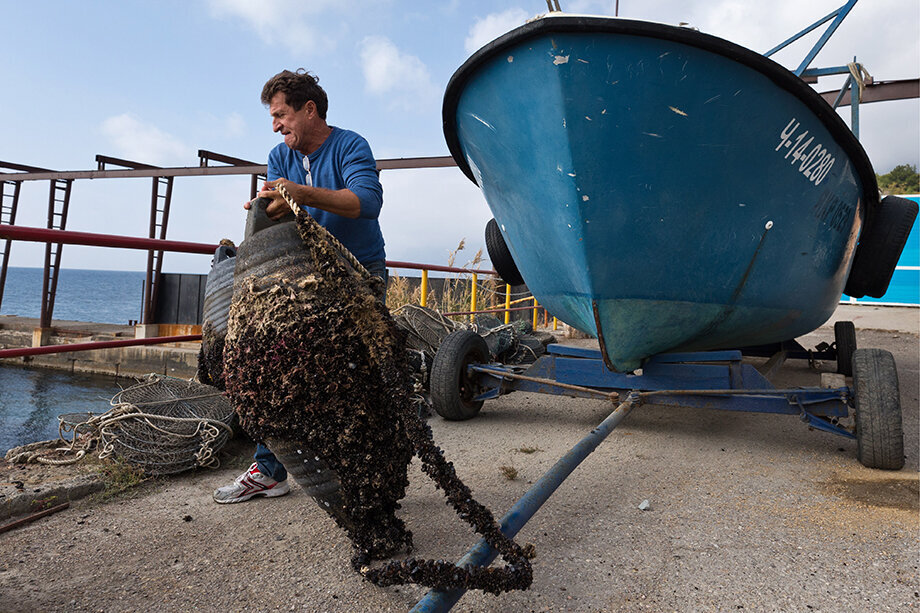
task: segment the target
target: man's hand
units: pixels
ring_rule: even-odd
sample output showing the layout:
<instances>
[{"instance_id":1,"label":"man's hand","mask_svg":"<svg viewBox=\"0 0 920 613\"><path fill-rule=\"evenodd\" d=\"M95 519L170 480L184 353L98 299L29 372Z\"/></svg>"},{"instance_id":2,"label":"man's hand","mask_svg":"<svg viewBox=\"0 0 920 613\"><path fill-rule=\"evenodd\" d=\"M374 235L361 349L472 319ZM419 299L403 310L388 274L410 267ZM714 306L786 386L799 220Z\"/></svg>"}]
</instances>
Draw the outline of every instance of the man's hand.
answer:
<instances>
[{"instance_id":1,"label":"man's hand","mask_svg":"<svg viewBox=\"0 0 920 613\"><path fill-rule=\"evenodd\" d=\"M258 193L258 197L271 200L270 204L266 207L266 213L271 219L276 221L291 212L291 208L287 202L276 189L278 185L283 184L292 198L296 198L293 192L298 185L283 178L272 181L268 181L263 185L262 190ZM244 205L244 209L251 209L251 203L247 201Z\"/></svg>"},{"instance_id":2,"label":"man's hand","mask_svg":"<svg viewBox=\"0 0 920 613\"><path fill-rule=\"evenodd\" d=\"M276 189L278 185L284 185L288 193L295 203L300 206L310 206L352 219L357 219L360 215L361 208L359 198L350 189L332 190L302 185L284 178L280 178L275 180L266 182L257 196L272 199L271 203L266 209L268 216L274 220L278 220L290 211L290 207ZM251 204L245 203L244 208L249 209Z\"/></svg>"}]
</instances>

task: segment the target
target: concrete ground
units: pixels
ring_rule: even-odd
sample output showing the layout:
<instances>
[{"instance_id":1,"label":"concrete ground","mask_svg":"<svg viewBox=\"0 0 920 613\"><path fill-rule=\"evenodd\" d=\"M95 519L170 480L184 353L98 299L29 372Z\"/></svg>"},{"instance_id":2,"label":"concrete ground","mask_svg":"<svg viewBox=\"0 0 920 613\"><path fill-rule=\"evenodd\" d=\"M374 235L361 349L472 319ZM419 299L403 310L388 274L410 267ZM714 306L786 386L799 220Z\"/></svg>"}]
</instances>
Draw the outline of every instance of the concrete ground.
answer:
<instances>
[{"instance_id":1,"label":"concrete ground","mask_svg":"<svg viewBox=\"0 0 920 613\"><path fill-rule=\"evenodd\" d=\"M906 468L896 472L869 470L856 462L856 442L808 428L795 417L651 406L639 407L574 473L521 532L518 541L535 544L534 583L528 591L497 596L469 592L453 609L457 611L907 611L920 609L920 424L920 310L844 305L834 318L855 321L859 346L887 348L897 360L905 437ZM210 490L231 481L247 463L244 445L218 471L202 471L153 484L134 496L105 503L80 501L68 510L0 535L0 611L405 611L427 591L415 586L378 588L362 581L349 567L350 544L331 522L299 488L286 497L225 506L212 503ZM462 423L430 418L436 439L476 497L500 517L546 470L606 416L612 407L603 401L517 393L486 403L477 419ZM478 539L457 518L414 461L410 471L411 485L401 513L415 533L416 556L456 560ZM818 374L803 362L789 362L775 382L779 386L817 385ZM832 321L802 340L806 346L833 341ZM509 481L502 467L514 467L518 477ZM836 365L823 363L817 369L831 373Z\"/></svg>"}]
</instances>

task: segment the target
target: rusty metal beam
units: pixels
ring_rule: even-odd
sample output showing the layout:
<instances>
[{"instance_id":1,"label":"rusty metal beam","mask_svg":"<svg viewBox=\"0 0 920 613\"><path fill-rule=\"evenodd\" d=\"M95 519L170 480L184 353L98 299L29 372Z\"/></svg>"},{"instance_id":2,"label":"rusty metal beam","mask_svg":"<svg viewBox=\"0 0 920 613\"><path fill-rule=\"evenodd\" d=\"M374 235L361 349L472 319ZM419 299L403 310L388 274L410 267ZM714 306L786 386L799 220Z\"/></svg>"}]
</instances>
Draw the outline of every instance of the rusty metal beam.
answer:
<instances>
[{"instance_id":1,"label":"rusty metal beam","mask_svg":"<svg viewBox=\"0 0 920 613\"><path fill-rule=\"evenodd\" d=\"M453 167L458 166L451 156L438 156L432 157L397 158L377 160L377 170L398 169L415 169L428 168Z\"/></svg>"},{"instance_id":2,"label":"rusty metal beam","mask_svg":"<svg viewBox=\"0 0 920 613\"><path fill-rule=\"evenodd\" d=\"M29 173L36 173L55 172L50 170L42 168L7 162L0 161L0 168L2 168Z\"/></svg>"},{"instance_id":3,"label":"rusty metal beam","mask_svg":"<svg viewBox=\"0 0 920 613\"><path fill-rule=\"evenodd\" d=\"M133 169L152 169L159 168L156 166L122 159L109 156L99 155L94 156L97 163L97 170L105 170L105 166L107 163Z\"/></svg>"},{"instance_id":4,"label":"rusty metal beam","mask_svg":"<svg viewBox=\"0 0 920 613\"><path fill-rule=\"evenodd\" d=\"M860 104L906 99L914 99L920 97L920 79L904 79L906 80L883 81L865 86ZM833 104L839 94L838 90L819 93L829 104ZM850 105L851 101L850 91L846 91L839 106Z\"/></svg>"},{"instance_id":5,"label":"rusty metal beam","mask_svg":"<svg viewBox=\"0 0 920 613\"><path fill-rule=\"evenodd\" d=\"M55 179L92 179L152 177L191 176L213 176L253 174L266 171L266 165L245 167L228 166L203 168L197 167L177 167L156 169L124 170L67 171L57 172L52 171L13 173L0 173L0 180L6 180L29 181Z\"/></svg>"},{"instance_id":6,"label":"rusty metal beam","mask_svg":"<svg viewBox=\"0 0 920 613\"><path fill-rule=\"evenodd\" d=\"M209 161L219 162L236 166L250 166L257 165L257 163L226 155L213 152L206 150L199 149L198 154L200 162L200 167L207 167Z\"/></svg>"},{"instance_id":7,"label":"rusty metal beam","mask_svg":"<svg viewBox=\"0 0 920 613\"><path fill-rule=\"evenodd\" d=\"M60 172L37 169L16 173L0 173L0 180L29 181L56 179L94 179L117 178L198 176L255 175L267 173L267 165L234 166L182 167L171 167L144 169L115 170L67 171ZM435 168L456 166L456 162L449 156L437 156L433 157L397 158L376 160L378 170ZM27 168L15 165L5 165L9 168ZM0 168L6 163L0 162Z\"/></svg>"},{"instance_id":8,"label":"rusty metal beam","mask_svg":"<svg viewBox=\"0 0 920 613\"><path fill-rule=\"evenodd\" d=\"M200 167L208 167L208 161L214 161L229 164L235 166L252 166L256 164L250 161L205 150L200 149L198 153L200 161ZM259 183L267 180L267 168L266 172L251 174L250 199L254 199L257 195L259 190Z\"/></svg>"}]
</instances>

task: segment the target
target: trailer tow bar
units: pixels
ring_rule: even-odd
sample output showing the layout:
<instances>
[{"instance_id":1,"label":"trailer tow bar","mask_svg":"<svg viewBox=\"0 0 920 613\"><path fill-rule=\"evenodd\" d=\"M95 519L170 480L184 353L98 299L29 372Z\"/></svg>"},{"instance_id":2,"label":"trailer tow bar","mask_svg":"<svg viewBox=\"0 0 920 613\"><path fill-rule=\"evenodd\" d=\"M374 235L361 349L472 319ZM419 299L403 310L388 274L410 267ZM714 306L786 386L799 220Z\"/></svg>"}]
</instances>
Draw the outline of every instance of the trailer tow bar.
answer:
<instances>
[{"instance_id":1,"label":"trailer tow bar","mask_svg":"<svg viewBox=\"0 0 920 613\"><path fill-rule=\"evenodd\" d=\"M580 464L621 422L632 409L641 404L642 400L638 392L632 391L619 406L547 471L514 505L500 521L500 530L512 539L563 482ZM431 590L412 608L410 613L442 613L450 610L463 595L466 590L460 589L448 591ZM455 565L459 567L486 566L494 560L498 553L483 540L479 540Z\"/></svg>"}]
</instances>

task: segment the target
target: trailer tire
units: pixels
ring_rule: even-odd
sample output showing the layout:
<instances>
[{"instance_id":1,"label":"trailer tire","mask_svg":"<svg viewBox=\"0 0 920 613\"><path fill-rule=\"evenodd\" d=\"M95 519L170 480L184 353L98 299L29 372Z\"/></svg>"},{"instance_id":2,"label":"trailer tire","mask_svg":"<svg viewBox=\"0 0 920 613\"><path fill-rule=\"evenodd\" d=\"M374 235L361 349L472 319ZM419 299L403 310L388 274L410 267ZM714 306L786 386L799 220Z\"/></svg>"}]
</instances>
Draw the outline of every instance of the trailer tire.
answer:
<instances>
[{"instance_id":1,"label":"trailer tire","mask_svg":"<svg viewBox=\"0 0 920 613\"><path fill-rule=\"evenodd\" d=\"M859 460L865 467L887 470L900 470L904 465L904 452L902 420L898 379L894 358L890 352L879 349L858 349L853 354L853 379L855 402L855 421Z\"/></svg>"},{"instance_id":2,"label":"trailer tire","mask_svg":"<svg viewBox=\"0 0 920 613\"><path fill-rule=\"evenodd\" d=\"M855 327L852 321L839 321L834 324L835 343L837 356L837 373L842 374L849 377L853 376L852 356L857 347Z\"/></svg>"},{"instance_id":3,"label":"trailer tire","mask_svg":"<svg viewBox=\"0 0 920 613\"><path fill-rule=\"evenodd\" d=\"M433 361L430 378L430 392L434 409L444 419L455 421L467 420L476 416L483 405L483 401L473 401L477 391L475 383L467 374L467 366L472 363L485 364L489 362L489 351L485 340L478 334L470 330L456 330L445 337L438 349Z\"/></svg>"},{"instance_id":4,"label":"trailer tire","mask_svg":"<svg viewBox=\"0 0 920 613\"><path fill-rule=\"evenodd\" d=\"M849 296L860 299L866 295L880 299L886 292L901 254L903 250L918 212L918 205L915 201L888 195L881 201L874 219L868 227L864 228L854 255L852 266L844 291Z\"/></svg>"},{"instance_id":5,"label":"trailer tire","mask_svg":"<svg viewBox=\"0 0 920 613\"><path fill-rule=\"evenodd\" d=\"M520 285L525 282L515 263L511 253L500 231L497 221L493 218L487 224L485 230L485 239L487 251L490 259L495 270L507 285Z\"/></svg>"}]
</instances>

